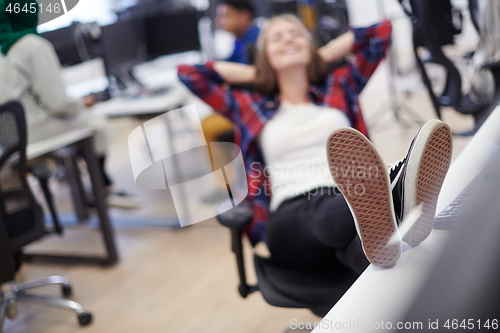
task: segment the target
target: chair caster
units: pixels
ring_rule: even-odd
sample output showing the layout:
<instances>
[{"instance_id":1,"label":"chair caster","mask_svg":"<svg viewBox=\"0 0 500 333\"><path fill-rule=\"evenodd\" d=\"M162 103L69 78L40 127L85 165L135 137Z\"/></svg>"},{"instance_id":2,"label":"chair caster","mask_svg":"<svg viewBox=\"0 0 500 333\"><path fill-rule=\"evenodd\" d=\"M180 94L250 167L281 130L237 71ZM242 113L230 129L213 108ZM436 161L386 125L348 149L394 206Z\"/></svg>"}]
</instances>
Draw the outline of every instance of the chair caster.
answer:
<instances>
[{"instance_id":1,"label":"chair caster","mask_svg":"<svg viewBox=\"0 0 500 333\"><path fill-rule=\"evenodd\" d=\"M92 315L89 313L85 312L83 313L78 315L78 317L79 325L83 327L89 325L92 321Z\"/></svg>"},{"instance_id":2,"label":"chair caster","mask_svg":"<svg viewBox=\"0 0 500 333\"><path fill-rule=\"evenodd\" d=\"M62 285L62 295L67 298L68 296L69 298L72 294L72 287L69 285Z\"/></svg>"}]
</instances>

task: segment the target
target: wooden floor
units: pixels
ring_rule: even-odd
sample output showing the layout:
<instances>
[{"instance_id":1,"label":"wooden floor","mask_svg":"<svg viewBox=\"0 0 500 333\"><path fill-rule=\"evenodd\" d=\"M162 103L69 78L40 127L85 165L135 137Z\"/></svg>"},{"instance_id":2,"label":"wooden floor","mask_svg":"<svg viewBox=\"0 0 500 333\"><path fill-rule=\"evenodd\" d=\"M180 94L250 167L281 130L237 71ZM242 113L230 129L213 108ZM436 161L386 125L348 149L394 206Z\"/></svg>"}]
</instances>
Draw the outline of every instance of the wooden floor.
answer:
<instances>
[{"instance_id":1,"label":"wooden floor","mask_svg":"<svg viewBox=\"0 0 500 333\"><path fill-rule=\"evenodd\" d=\"M175 213L170 197L165 191L148 191L137 188L133 182L126 145L128 133L140 123L129 118L111 121L116 135L109 157L108 170L120 187L144 197L143 207L133 211L110 210L112 215L138 218L137 226L119 227L115 230L120 256L119 264L109 268L31 264L24 264L18 275L18 282L53 275L63 275L69 278L74 287L74 300L82 303L94 316L93 324L85 328L79 328L75 316L70 312L32 304L19 304L19 316L13 321L6 320L4 333L135 333L139 332L152 333L174 332L178 333L273 332L284 332L290 325L291 320L306 322L320 321L318 317L303 309L287 309L272 307L266 303L260 293L256 293L245 299L240 298L237 292L237 275L234 260L229 244L229 232L214 221L203 222L190 227L174 230L161 226L149 226L140 222L154 217L171 216ZM387 163L393 163L405 155L411 141L418 129L415 124L407 128L396 122L389 109L385 68L380 68L372 79L361 97L361 102L372 133L372 138ZM56 249L60 251L79 251L94 253L103 251L97 230L83 227L67 230L64 239L51 238L37 245L37 249ZM422 119L430 119L434 117L429 99L423 89L417 84L418 89L403 103L417 112ZM451 110L444 110L444 118L455 132L472 128L472 119L459 115ZM469 138L454 137L454 157L465 146ZM250 248L246 243L248 272L255 283ZM59 190L55 197L63 201L67 194L61 186L54 184ZM60 291L52 286L40 290L57 296Z\"/></svg>"}]
</instances>

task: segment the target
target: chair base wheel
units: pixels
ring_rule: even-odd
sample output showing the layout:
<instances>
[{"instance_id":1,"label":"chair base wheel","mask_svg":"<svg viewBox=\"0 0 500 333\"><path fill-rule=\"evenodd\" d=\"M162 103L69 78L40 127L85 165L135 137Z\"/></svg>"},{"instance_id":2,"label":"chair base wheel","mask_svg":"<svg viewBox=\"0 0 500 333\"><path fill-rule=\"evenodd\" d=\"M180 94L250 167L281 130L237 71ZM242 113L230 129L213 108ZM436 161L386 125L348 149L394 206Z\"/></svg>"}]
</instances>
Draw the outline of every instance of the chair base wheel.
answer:
<instances>
[{"instance_id":1,"label":"chair base wheel","mask_svg":"<svg viewBox=\"0 0 500 333\"><path fill-rule=\"evenodd\" d=\"M78 316L79 325L83 327L89 325L92 321L92 315L89 313L83 313L79 315Z\"/></svg>"}]
</instances>

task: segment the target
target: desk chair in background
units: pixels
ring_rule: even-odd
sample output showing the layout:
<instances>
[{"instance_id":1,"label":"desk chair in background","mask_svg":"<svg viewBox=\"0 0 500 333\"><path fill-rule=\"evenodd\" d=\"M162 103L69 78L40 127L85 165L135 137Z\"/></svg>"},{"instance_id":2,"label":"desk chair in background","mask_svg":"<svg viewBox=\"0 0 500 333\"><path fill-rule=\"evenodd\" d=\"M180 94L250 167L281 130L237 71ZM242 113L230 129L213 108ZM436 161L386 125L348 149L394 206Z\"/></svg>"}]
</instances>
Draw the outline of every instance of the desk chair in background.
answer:
<instances>
[{"instance_id":1,"label":"desk chair in background","mask_svg":"<svg viewBox=\"0 0 500 333\"><path fill-rule=\"evenodd\" d=\"M324 317L355 281L359 275L353 271L339 264L336 270L323 272L299 270L276 264L272 258L264 258L254 253L254 262L258 283L257 285L249 285L246 278L243 249L242 245L243 231L253 218L253 211L244 201L237 206L217 216L220 223L231 230L231 247L235 255L240 282L238 288L241 297L245 298L253 292L260 290L266 302L273 306L291 308L309 308L316 316ZM220 208L227 207L227 204L221 204Z\"/></svg>"},{"instance_id":2,"label":"desk chair in background","mask_svg":"<svg viewBox=\"0 0 500 333\"><path fill-rule=\"evenodd\" d=\"M41 238L50 232L45 225L43 209L37 202L26 181L27 171L26 150L27 140L26 124L24 110L18 102L9 102L0 106L0 170L11 158L16 158L17 170L20 179L20 186L14 190L0 191L0 284L14 281L14 274L22 263L22 251L23 247ZM60 284L62 288L62 294L66 297L70 296L72 292L68 279L61 276L52 276L18 284L11 285L10 291L5 294L0 293L1 298L0 307L0 332L5 316L14 319L16 315L16 301L35 302L72 310L78 315L78 319L81 326L89 325L93 317L79 303L70 300L31 293L26 292L31 288L53 284ZM51 213L56 217L56 213L52 206Z\"/></svg>"},{"instance_id":3,"label":"desk chair in background","mask_svg":"<svg viewBox=\"0 0 500 333\"><path fill-rule=\"evenodd\" d=\"M441 119L441 106L451 106L458 112L464 114L475 115L476 125L475 131L479 127L493 109L498 103L500 95L500 77L499 73L494 73L496 86L495 97L492 103L484 104L477 104L467 95L462 94L462 79L458 70L454 64L442 51L442 46L452 44L454 35L459 34L461 29L454 27L452 15L453 11L449 0L441 0L437 3L429 0L409 0L410 8L403 6L405 13L410 17L413 31L413 48L416 61L422 76L423 81L431 98L432 103L438 118ZM443 66L446 72L446 84L441 96L437 96L433 89L431 82L425 68L423 59L418 55L418 47L424 47L430 54L429 58L425 60ZM462 17L460 13L460 21L462 21ZM477 118L484 118L482 121ZM402 3L404 0L398 0Z\"/></svg>"}]
</instances>

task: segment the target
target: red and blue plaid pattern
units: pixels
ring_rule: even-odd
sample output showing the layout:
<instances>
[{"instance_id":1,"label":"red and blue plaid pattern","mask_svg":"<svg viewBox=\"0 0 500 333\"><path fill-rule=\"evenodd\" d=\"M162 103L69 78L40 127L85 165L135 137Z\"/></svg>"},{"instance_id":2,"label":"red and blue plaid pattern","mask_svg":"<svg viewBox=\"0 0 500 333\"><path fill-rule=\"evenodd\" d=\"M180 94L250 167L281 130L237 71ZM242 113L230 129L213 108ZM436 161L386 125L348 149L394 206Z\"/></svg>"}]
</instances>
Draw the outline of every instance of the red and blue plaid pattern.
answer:
<instances>
[{"instance_id":1,"label":"red and blue plaid pattern","mask_svg":"<svg viewBox=\"0 0 500 333\"><path fill-rule=\"evenodd\" d=\"M257 144L257 139L267 121L271 119L281 104L277 93L263 96L255 92L229 87L214 70L212 61L206 64L192 66L184 65L178 66L178 75L181 81L196 95L218 112L232 120L235 125L236 142L240 147L245 161L249 190L248 199L252 205L255 217L246 232L253 245L265 239L265 224L268 219L270 196L270 182L264 171L264 166L263 156ZM353 50L353 57L349 63L332 71L322 85L310 85L310 98L313 103L338 109L345 113L352 126L364 134L368 135L366 127L358 100L358 96L383 58L391 40L392 25L389 20L385 20L380 23L366 28L353 28L355 39Z\"/></svg>"}]
</instances>

